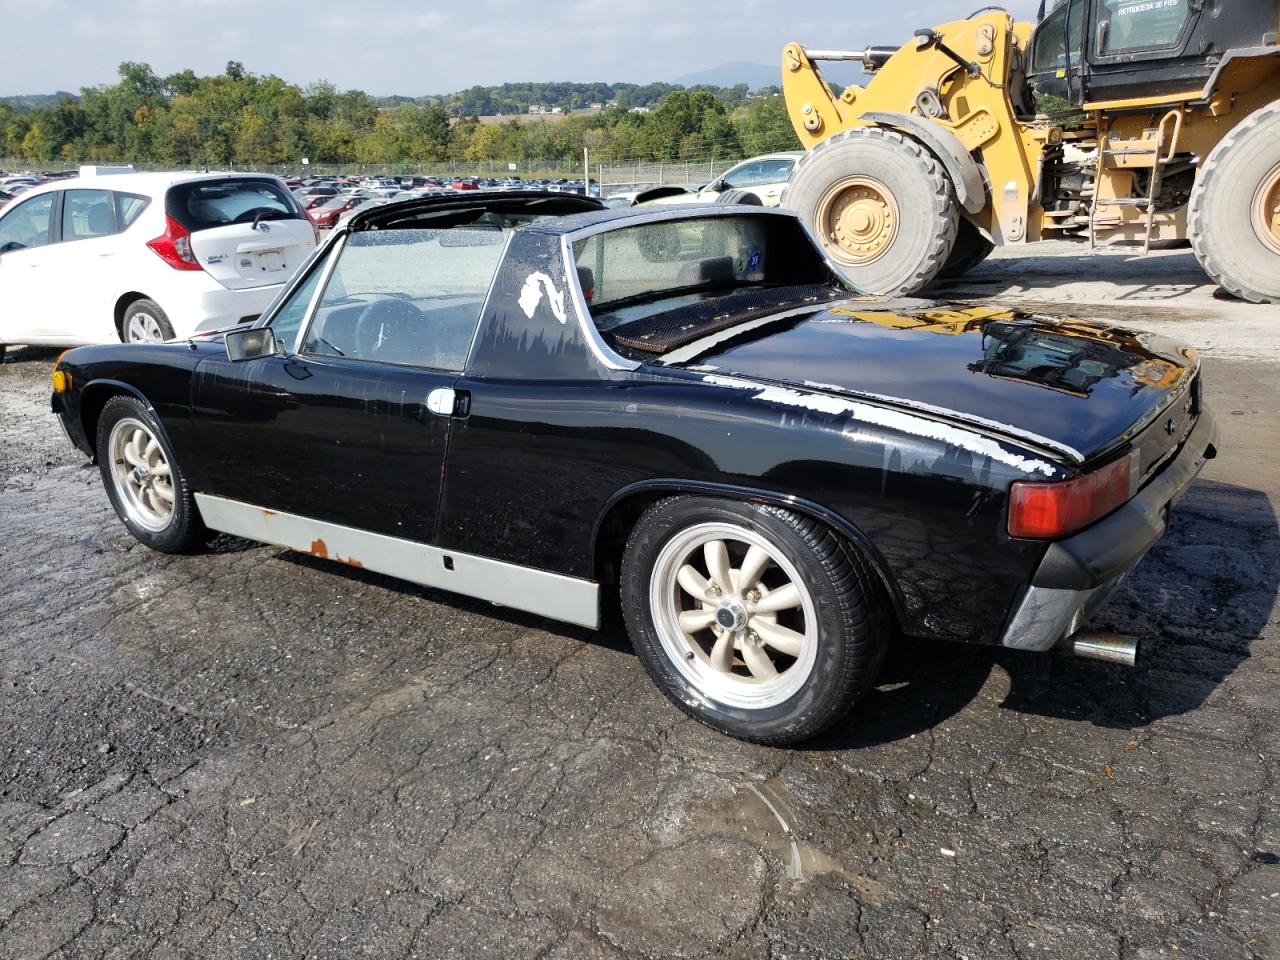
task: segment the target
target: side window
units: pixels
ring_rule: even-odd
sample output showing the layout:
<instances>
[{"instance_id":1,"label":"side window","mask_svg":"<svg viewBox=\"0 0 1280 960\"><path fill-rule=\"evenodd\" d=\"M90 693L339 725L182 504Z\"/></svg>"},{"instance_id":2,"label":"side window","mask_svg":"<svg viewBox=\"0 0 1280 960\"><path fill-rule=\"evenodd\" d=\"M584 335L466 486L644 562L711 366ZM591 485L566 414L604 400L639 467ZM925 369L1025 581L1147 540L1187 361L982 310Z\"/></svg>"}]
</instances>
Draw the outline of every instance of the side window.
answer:
<instances>
[{"instance_id":1,"label":"side window","mask_svg":"<svg viewBox=\"0 0 1280 960\"><path fill-rule=\"evenodd\" d=\"M61 238L63 242L111 235L117 232L115 214L110 193L104 190L73 189L65 191L62 213Z\"/></svg>"},{"instance_id":2,"label":"side window","mask_svg":"<svg viewBox=\"0 0 1280 960\"><path fill-rule=\"evenodd\" d=\"M117 218L121 231L128 229L138 218L150 203L150 198L139 195L118 192L114 194Z\"/></svg>"},{"instance_id":3,"label":"side window","mask_svg":"<svg viewBox=\"0 0 1280 960\"><path fill-rule=\"evenodd\" d=\"M1177 45L1191 13L1190 0L1100 0L1100 21L1106 25L1098 55L1109 56L1148 50L1164 49Z\"/></svg>"},{"instance_id":4,"label":"side window","mask_svg":"<svg viewBox=\"0 0 1280 960\"><path fill-rule=\"evenodd\" d=\"M795 162L788 159L776 159L762 162L762 183L782 183L789 179Z\"/></svg>"},{"instance_id":5,"label":"side window","mask_svg":"<svg viewBox=\"0 0 1280 960\"><path fill-rule=\"evenodd\" d=\"M304 282L292 292L289 298L275 314L270 323L277 343L290 353L295 352L299 333L324 271L324 262L317 262Z\"/></svg>"},{"instance_id":6,"label":"side window","mask_svg":"<svg viewBox=\"0 0 1280 960\"><path fill-rule=\"evenodd\" d=\"M724 181L725 186L730 189L748 187L759 182L759 171L760 165L757 161L745 165L725 176Z\"/></svg>"},{"instance_id":7,"label":"side window","mask_svg":"<svg viewBox=\"0 0 1280 960\"><path fill-rule=\"evenodd\" d=\"M335 356L455 371L463 369L479 321L482 306L505 245L506 231L496 223L490 227L480 222L452 229L402 229L354 234L348 239L323 294L300 351L305 354Z\"/></svg>"},{"instance_id":8,"label":"side window","mask_svg":"<svg viewBox=\"0 0 1280 960\"><path fill-rule=\"evenodd\" d=\"M0 218L0 254L47 245L50 241L50 231L55 193L47 193L10 206Z\"/></svg>"}]
</instances>

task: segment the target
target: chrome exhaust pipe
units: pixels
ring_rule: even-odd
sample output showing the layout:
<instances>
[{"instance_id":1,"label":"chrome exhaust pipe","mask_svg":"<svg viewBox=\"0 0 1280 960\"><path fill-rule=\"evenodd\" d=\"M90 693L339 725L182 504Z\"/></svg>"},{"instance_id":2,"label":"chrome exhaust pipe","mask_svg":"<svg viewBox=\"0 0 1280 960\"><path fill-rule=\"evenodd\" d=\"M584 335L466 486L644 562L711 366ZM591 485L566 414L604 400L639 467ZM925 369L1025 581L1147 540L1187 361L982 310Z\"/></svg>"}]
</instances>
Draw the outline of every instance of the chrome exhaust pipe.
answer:
<instances>
[{"instance_id":1,"label":"chrome exhaust pipe","mask_svg":"<svg viewBox=\"0 0 1280 960\"><path fill-rule=\"evenodd\" d=\"M1139 647L1138 638L1107 632L1082 630L1072 635L1060 644L1060 648L1074 655L1129 667L1134 667L1137 663Z\"/></svg>"}]
</instances>

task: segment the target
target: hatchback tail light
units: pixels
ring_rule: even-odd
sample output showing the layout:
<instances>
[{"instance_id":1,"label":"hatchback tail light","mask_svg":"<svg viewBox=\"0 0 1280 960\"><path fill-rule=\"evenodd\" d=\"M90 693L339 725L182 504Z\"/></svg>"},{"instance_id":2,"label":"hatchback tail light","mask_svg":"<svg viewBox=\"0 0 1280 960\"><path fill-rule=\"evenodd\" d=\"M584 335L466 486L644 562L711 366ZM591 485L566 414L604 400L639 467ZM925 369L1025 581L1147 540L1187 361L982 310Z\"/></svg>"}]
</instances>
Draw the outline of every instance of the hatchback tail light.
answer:
<instances>
[{"instance_id":1,"label":"hatchback tail light","mask_svg":"<svg viewBox=\"0 0 1280 960\"><path fill-rule=\"evenodd\" d=\"M163 234L146 243L152 250L174 269L191 271L202 269L193 252L190 237L190 232L172 217L166 216L166 228Z\"/></svg>"},{"instance_id":2,"label":"hatchback tail light","mask_svg":"<svg viewBox=\"0 0 1280 960\"><path fill-rule=\"evenodd\" d=\"M1051 482L1015 482L1011 489L1008 526L1009 536L1019 538L1046 539L1065 537L1090 525L1126 503L1136 492L1140 481L1137 450L1103 467L1067 481Z\"/></svg>"}]
</instances>

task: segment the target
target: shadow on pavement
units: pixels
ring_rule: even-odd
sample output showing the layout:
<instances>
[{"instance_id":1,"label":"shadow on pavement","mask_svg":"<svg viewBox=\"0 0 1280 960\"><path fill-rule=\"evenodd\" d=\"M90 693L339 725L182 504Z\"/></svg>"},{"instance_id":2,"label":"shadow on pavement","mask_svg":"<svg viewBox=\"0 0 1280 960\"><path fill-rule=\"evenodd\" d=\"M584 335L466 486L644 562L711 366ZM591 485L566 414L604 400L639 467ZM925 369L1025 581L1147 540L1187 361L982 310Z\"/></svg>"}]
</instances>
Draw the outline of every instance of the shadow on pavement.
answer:
<instances>
[{"instance_id":1,"label":"shadow on pavement","mask_svg":"<svg viewBox=\"0 0 1280 960\"><path fill-rule=\"evenodd\" d=\"M1274 510L1267 496L1260 491L1209 481L1199 481L1176 510L1169 531L1089 626L1139 636L1144 646L1136 670L1065 656L904 638L890 651L878 684L836 729L804 745L805 750L849 750L900 740L932 728L970 705L999 665L1009 676L1009 692L999 707L1035 715L1084 721L1103 727L1137 729L1163 717L1195 711L1249 655L1251 645L1264 629L1280 587L1280 542ZM631 652L627 637L616 618L606 617L605 629L592 631L368 572L338 567L324 560L280 550L278 559L535 629L548 630L608 649Z\"/></svg>"},{"instance_id":2,"label":"shadow on pavement","mask_svg":"<svg viewBox=\"0 0 1280 960\"><path fill-rule=\"evenodd\" d=\"M961 711L977 696L998 664L1009 676L1009 691L999 707L1038 716L1085 721L1101 727L1135 729L1162 718L1187 713L1201 707L1219 685L1249 657L1251 646L1264 630L1280 590L1280 537L1272 504L1263 492L1211 481L1199 481L1177 507L1169 531L1088 626L1138 636L1143 648L1134 670L1057 654L1045 654L904 639L891 654L877 686L837 729L805 745L805 749L838 750L871 746L919 734Z\"/></svg>"}]
</instances>

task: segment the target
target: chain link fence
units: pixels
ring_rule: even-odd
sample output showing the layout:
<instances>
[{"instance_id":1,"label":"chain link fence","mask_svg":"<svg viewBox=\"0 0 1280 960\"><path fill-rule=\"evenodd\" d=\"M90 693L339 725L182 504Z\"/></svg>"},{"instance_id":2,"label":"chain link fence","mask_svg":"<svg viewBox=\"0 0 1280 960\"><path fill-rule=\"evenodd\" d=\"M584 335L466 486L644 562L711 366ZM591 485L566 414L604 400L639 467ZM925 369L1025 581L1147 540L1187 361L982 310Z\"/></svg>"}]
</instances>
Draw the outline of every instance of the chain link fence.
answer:
<instances>
[{"instance_id":1,"label":"chain link fence","mask_svg":"<svg viewBox=\"0 0 1280 960\"><path fill-rule=\"evenodd\" d=\"M583 179L584 171L582 161L532 160L506 161L479 160L475 161L436 161L419 163L379 164L342 163L232 164L220 165L135 162L131 164L137 171L240 171L264 173L279 176L432 176L442 178L469 176L496 178L516 176L526 179ZM631 191L657 185L699 186L717 178L739 161L735 159L719 160L686 160L671 162L648 162L592 163L591 176L601 186L602 195ZM0 158L0 171L48 173L78 169L81 164L127 165L127 161L40 162Z\"/></svg>"},{"instance_id":2,"label":"chain link fence","mask_svg":"<svg viewBox=\"0 0 1280 960\"><path fill-rule=\"evenodd\" d=\"M605 195L636 190L658 185L701 186L726 173L738 160L724 160L693 160L670 162L641 162L601 164L594 171Z\"/></svg>"}]
</instances>

